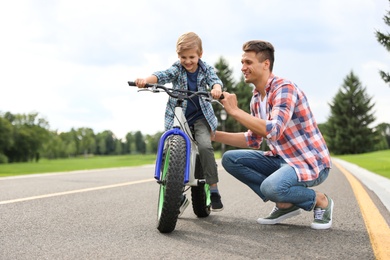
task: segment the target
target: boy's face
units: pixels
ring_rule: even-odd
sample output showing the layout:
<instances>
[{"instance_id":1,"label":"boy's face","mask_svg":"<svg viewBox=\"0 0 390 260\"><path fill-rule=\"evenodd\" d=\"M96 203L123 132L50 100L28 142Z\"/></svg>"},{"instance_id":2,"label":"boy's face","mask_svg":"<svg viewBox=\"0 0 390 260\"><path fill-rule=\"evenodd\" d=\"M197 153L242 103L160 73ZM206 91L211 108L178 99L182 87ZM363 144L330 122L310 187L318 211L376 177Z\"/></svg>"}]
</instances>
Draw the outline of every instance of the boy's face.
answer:
<instances>
[{"instance_id":1,"label":"boy's face","mask_svg":"<svg viewBox=\"0 0 390 260\"><path fill-rule=\"evenodd\" d=\"M192 49L186 50L178 54L178 57L182 66L188 71L192 73L196 71L198 67L198 62L202 55L201 53L199 56L198 51L198 49L196 48Z\"/></svg>"}]
</instances>

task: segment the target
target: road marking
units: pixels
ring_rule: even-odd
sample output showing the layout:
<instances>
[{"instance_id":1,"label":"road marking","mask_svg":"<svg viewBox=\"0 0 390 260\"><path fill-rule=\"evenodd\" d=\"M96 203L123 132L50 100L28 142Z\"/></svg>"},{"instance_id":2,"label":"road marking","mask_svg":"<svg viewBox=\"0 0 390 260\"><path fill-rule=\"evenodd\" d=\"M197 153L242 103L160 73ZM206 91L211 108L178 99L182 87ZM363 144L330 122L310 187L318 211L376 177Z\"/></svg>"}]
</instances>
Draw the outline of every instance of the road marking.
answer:
<instances>
[{"instance_id":1,"label":"road marking","mask_svg":"<svg viewBox=\"0 0 390 260\"><path fill-rule=\"evenodd\" d=\"M0 205L8 204L27 201L39 199L47 198L66 195L93 191L106 189L115 188L119 187L148 182L155 181L155 179L144 179L144 180L122 183L109 185L96 187L68 191L55 193L41 195L23 198L10 200L2 201L0 201Z\"/></svg>"},{"instance_id":2,"label":"road marking","mask_svg":"<svg viewBox=\"0 0 390 260\"><path fill-rule=\"evenodd\" d=\"M376 259L390 259L390 228L362 185L352 174L343 168L339 163L333 162L343 173L346 177L352 187L354 193L359 205L370 239L371 243Z\"/></svg>"}]
</instances>

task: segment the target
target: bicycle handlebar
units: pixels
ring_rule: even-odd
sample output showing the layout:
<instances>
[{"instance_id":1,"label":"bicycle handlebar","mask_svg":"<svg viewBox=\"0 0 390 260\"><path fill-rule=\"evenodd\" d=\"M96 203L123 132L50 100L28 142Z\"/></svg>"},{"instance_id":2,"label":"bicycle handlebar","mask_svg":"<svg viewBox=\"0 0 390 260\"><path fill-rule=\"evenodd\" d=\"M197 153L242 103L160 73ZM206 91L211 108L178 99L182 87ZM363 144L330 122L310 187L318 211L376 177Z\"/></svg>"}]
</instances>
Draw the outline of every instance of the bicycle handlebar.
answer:
<instances>
[{"instance_id":1,"label":"bicycle handlebar","mask_svg":"<svg viewBox=\"0 0 390 260\"><path fill-rule=\"evenodd\" d=\"M166 87L163 85L154 84L146 83L144 88L151 88L153 89L149 91L156 92L161 92L157 89L161 89L164 91L170 96L174 98L178 98L180 97L185 99L189 99L195 96L204 96L207 98L212 98L209 92L202 91L198 91L196 92L188 90L180 89L174 89ZM138 86L132 81L128 81L129 86ZM220 99L224 99L223 93L220 98ZM186 94L185 96L181 96L180 94Z\"/></svg>"}]
</instances>

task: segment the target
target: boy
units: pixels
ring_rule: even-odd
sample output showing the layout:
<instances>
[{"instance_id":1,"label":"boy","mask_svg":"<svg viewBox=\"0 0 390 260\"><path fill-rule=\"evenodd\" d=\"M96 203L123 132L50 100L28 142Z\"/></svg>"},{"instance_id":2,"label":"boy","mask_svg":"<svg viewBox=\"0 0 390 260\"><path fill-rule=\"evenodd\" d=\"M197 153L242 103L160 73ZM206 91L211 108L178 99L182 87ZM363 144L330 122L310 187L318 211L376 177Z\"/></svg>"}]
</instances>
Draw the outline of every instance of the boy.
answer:
<instances>
[{"instance_id":1,"label":"boy","mask_svg":"<svg viewBox=\"0 0 390 260\"><path fill-rule=\"evenodd\" d=\"M161 84L172 83L174 89L187 89L193 91L207 91L207 86L212 88L211 93L214 99L219 99L222 93L222 82L218 77L212 67L201 60L203 52L201 38L191 31L180 36L176 45L176 50L179 60L166 70L155 72L150 77L136 79L135 82L138 87L144 87L146 83L156 83ZM217 165L215 160L214 153L210 137L211 131L214 133L217 127L217 121L211 104L199 97L195 97L190 100L184 102L184 112L189 126L194 128L195 138L198 143L200 161L205 175L206 181L210 186L211 198L211 209L214 211L221 211L223 207L217 185L218 179ZM165 114L165 129L168 130L172 128L174 119L174 108L176 103L176 99L169 97ZM189 201L184 194L180 210L180 216L188 205Z\"/></svg>"}]
</instances>

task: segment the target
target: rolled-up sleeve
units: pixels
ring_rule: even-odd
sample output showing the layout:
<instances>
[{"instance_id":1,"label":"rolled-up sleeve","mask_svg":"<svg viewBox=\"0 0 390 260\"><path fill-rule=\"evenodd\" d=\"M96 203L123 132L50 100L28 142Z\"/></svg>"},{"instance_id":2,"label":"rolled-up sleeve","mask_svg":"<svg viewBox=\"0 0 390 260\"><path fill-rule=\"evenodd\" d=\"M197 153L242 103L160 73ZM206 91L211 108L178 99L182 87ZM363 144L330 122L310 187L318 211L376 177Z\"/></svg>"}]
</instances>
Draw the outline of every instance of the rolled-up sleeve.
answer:
<instances>
[{"instance_id":1,"label":"rolled-up sleeve","mask_svg":"<svg viewBox=\"0 0 390 260\"><path fill-rule=\"evenodd\" d=\"M266 136L268 140L275 141L279 140L289 123L292 117L297 100L298 95L296 89L292 84L286 84L282 85L276 89L270 98L272 101L272 109L270 112L269 120L266 121Z\"/></svg>"},{"instance_id":2,"label":"rolled-up sleeve","mask_svg":"<svg viewBox=\"0 0 390 260\"><path fill-rule=\"evenodd\" d=\"M179 68L180 62L179 65L176 61L171 67L166 70L161 71L157 71L153 73L157 78L158 79L158 83L162 85L173 82L178 76L179 75L180 67Z\"/></svg>"}]
</instances>

